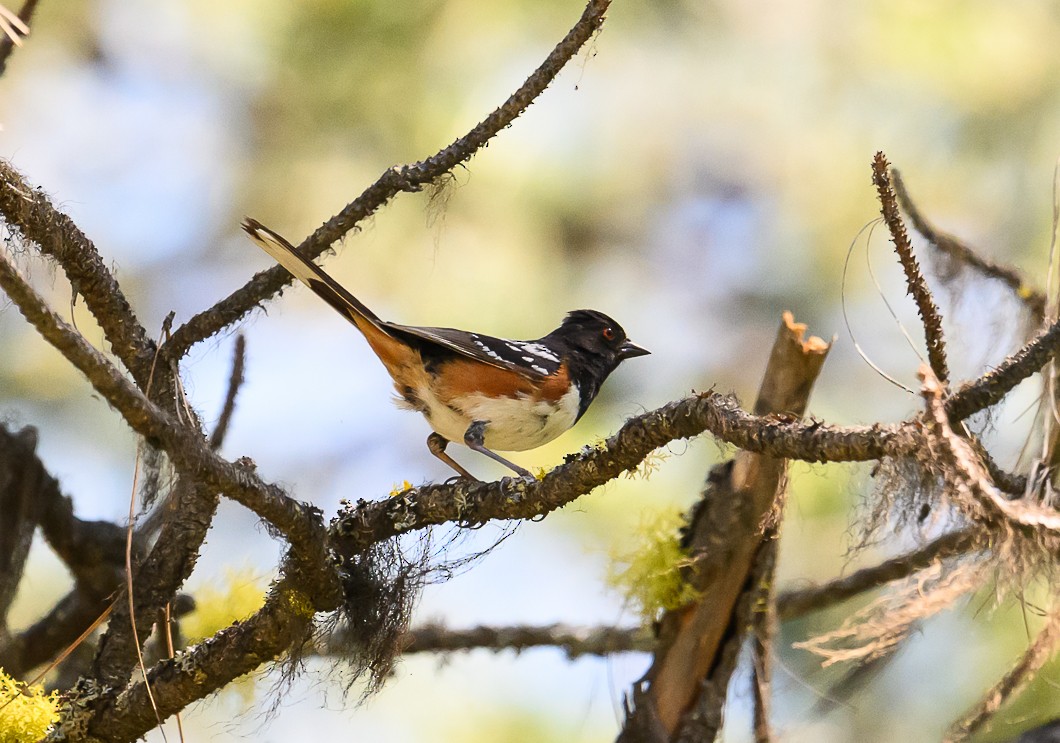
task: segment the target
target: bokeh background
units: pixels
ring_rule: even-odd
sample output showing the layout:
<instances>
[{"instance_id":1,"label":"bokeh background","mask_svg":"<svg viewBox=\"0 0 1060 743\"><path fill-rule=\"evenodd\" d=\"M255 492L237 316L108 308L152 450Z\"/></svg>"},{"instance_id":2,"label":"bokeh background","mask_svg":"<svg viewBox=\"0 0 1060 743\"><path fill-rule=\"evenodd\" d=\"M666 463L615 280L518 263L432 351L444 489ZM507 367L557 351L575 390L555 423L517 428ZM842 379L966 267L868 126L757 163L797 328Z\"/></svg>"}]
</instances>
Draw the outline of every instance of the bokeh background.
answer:
<instances>
[{"instance_id":1,"label":"bokeh background","mask_svg":"<svg viewBox=\"0 0 1060 743\"><path fill-rule=\"evenodd\" d=\"M1055 162L1060 151L1060 2L616 0L603 31L526 113L438 191L401 196L343 242L325 266L379 314L399 322L467 327L506 337L534 338L553 328L568 308L593 307L613 315L654 355L624 364L583 422L551 445L512 458L526 466L544 466L617 428L627 416L708 387L753 399L782 310L790 309L818 335L838 339L811 400L810 414L841 425L900 420L916 409L918 399L875 374L854 347L910 387L919 361L899 325L921 337L882 231L862 231L878 215L868 165L875 150L885 150L929 218L1045 284ZM298 243L391 165L424 158L466 131L515 89L580 15L578 1L367 0L43 1L26 48L16 51L0 84L0 153L49 194L95 242L149 329L174 310L178 323L235 289L270 262L239 233L239 219L251 214ZM384 498L395 485L449 476L424 446L425 422L390 405L390 380L355 332L306 290L297 287L191 353L182 370L190 401L209 421L218 415L236 330L247 335L249 369L224 453L254 458L262 474L332 513L341 499ZM382 693L358 709L324 662L279 695L269 674L195 706L183 719L190 740L321 740L597 741L612 740L621 718L620 696L647 667L646 655L569 661L557 650L407 659ZM416 619L451 623L634 623L635 611L604 582L613 555L634 543L654 514L688 506L722 447L706 438L675 445L653 476L613 483L517 533L472 568L425 592ZM822 713L826 681L807 654L785 649L778 659L776 721L785 741L932 740L1008 666L1037 624L1033 606L993 608L990 588L928 624L865 693ZM124 519L132 482L136 440L86 383L4 303L0 307L0 417L40 428L41 454L85 518ZM782 586L829 578L913 543L900 535L856 556L847 552L873 485L867 468L795 465L781 557ZM958 271L940 291L957 377L968 378L1004 357L1028 329L1017 304L995 284ZM282 550L248 512L225 503L189 586L212 586L230 570L266 582ZM989 441L1003 464L1015 466L1033 423L1034 388L1025 384L990 425ZM45 548L35 549L16 617L27 623L64 590L67 577ZM1055 668L1050 669L985 740L999 739L1057 711ZM22 257L36 284L97 344L102 336L56 271ZM747 741L749 698L746 674L735 679L725 740ZM786 629L785 640L800 639L837 623L840 611ZM454 559L490 544L503 532L488 527L447 555ZM456 455L484 477L505 474L484 457Z\"/></svg>"}]
</instances>

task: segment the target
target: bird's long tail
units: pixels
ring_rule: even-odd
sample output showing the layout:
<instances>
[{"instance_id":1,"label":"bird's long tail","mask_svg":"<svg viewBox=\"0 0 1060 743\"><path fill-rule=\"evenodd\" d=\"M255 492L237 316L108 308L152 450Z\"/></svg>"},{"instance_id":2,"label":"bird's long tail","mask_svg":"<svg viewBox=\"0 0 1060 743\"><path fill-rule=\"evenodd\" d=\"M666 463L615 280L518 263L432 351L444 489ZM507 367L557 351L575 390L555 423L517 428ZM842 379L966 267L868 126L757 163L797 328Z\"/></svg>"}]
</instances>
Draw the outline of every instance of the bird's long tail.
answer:
<instances>
[{"instance_id":1,"label":"bird's long tail","mask_svg":"<svg viewBox=\"0 0 1060 743\"><path fill-rule=\"evenodd\" d=\"M296 278L300 280L338 311L363 330L360 320L366 320L372 325L380 329L383 324L377 316L347 290L314 263L299 253L293 245L283 237L254 219L246 217L241 226L254 242Z\"/></svg>"},{"instance_id":2,"label":"bird's long tail","mask_svg":"<svg viewBox=\"0 0 1060 743\"><path fill-rule=\"evenodd\" d=\"M285 238L251 218L245 218L241 226L252 240L295 277L300 280L356 326L364 335L373 349L390 371L410 362L408 357L415 352L407 345L394 337L391 324L383 321L318 266L298 252Z\"/></svg>"}]
</instances>

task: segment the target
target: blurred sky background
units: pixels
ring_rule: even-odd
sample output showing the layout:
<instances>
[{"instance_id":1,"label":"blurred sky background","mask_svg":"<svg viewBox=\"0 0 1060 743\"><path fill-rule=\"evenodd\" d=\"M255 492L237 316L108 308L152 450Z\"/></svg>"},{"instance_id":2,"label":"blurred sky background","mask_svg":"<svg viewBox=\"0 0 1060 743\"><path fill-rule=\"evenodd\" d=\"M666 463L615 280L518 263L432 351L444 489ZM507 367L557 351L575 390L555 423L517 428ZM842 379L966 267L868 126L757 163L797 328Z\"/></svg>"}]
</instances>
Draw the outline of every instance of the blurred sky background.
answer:
<instances>
[{"instance_id":1,"label":"blurred sky background","mask_svg":"<svg viewBox=\"0 0 1060 743\"><path fill-rule=\"evenodd\" d=\"M783 309L837 341L811 399L810 414L840 425L898 421L918 409L918 399L882 379L858 356L840 310L844 293L853 336L875 363L912 388L919 361L887 309L887 300L921 347L921 335L882 228L869 240L861 230L879 214L868 167L875 150L884 149L927 216L1001 262L1019 265L1043 287L1051 228L1053 169L1060 151L1060 2L616 0L603 30L529 110L436 193L402 194L346 239L324 266L382 317L404 323L463 327L512 338L535 338L554 328L566 310L588 306L611 314L654 355L623 364L580 425L546 447L511 457L525 466L545 466L618 428L627 416L710 387L752 402ZM535 68L583 11L578 0L383 0L43 1L25 48L16 51L0 84L0 153L76 221L112 266L141 320L155 334L171 309L180 324L270 264L237 227L250 214L298 243L390 166L427 157L481 120ZM426 422L391 405L391 381L355 330L301 286L191 352L181 369L190 400L208 421L218 416L236 331L247 334L247 373L224 454L254 458L261 474L333 514L341 499L383 499L396 484L444 479L451 473L426 451ZM263 677L251 702L236 692L221 693L184 714L188 740L319 740L606 741L618 730L621 696L648 666L646 655L569 662L560 651L408 658L381 694L358 710L323 663L283 694L272 718L274 676ZM678 445L652 478L617 481L516 534L472 569L426 591L416 617L460 626L522 622L631 623L637 617L604 582L611 553L631 544L652 512L688 507L723 448L703 438ZM927 625L869 690L826 715L814 710L827 683L806 653L784 649L776 667L776 721L785 741L932 740L1008 666L1036 626L1034 612L990 608L990 589ZM0 299L0 417L40 428L40 453L84 518L125 519L136 443L122 422L6 301ZM852 558L847 553L859 510L873 491L868 468L794 465L780 567L782 587L829 578L914 543L901 536ZM940 293L956 379L973 377L1014 348L1029 328L1016 303L995 284L958 271ZM282 549L241 506L225 502L189 586L212 584L231 566L268 579ZM1033 385L1023 385L993 422L988 440L1004 466L1014 466L1032 423ZM38 546L15 617L28 623L66 588L63 568ZM70 288L60 273L27 256L19 261L58 310L70 312ZM1015 726L1060 712L1053 687L1039 682L1008 716ZM725 741L749 740L747 677L735 680ZM836 625L842 611L812 618L784 631L789 642ZM455 446L455 456L482 477L506 474L486 459ZM487 526L449 557L487 546L501 531ZM96 344L102 335L79 303L72 311L80 329ZM1004 722L985 741L1013 734Z\"/></svg>"}]
</instances>

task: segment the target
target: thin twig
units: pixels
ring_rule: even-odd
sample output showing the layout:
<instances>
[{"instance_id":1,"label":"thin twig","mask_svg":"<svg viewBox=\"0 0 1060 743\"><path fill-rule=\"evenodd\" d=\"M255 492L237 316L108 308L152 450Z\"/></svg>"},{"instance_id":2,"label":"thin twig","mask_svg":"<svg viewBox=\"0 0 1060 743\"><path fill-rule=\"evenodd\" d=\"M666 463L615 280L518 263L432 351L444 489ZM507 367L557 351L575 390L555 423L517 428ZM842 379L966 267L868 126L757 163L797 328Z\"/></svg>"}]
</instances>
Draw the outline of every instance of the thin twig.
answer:
<instances>
[{"instance_id":1,"label":"thin twig","mask_svg":"<svg viewBox=\"0 0 1060 743\"><path fill-rule=\"evenodd\" d=\"M246 340L244 334L239 334L236 338L233 354L232 367L226 396L220 417L211 435L209 444L211 449L218 450L222 445L225 437L234 411L236 396L244 381Z\"/></svg>"},{"instance_id":2,"label":"thin twig","mask_svg":"<svg viewBox=\"0 0 1060 743\"><path fill-rule=\"evenodd\" d=\"M147 670L144 662L142 645L137 628L133 568L134 524L140 473L142 464L142 458L138 450L135 460L129 502L128 519L126 527L125 568L126 607L129 621L128 627L132 637L138 667L145 678ZM149 683L146 687L147 697L156 719L164 743L168 743L155 697ZM144 391L145 396L150 397L158 358L157 352L151 366ZM166 320L167 324L172 323L172 315Z\"/></svg>"},{"instance_id":3,"label":"thin twig","mask_svg":"<svg viewBox=\"0 0 1060 743\"><path fill-rule=\"evenodd\" d=\"M1054 607L1048 618L1045 626L1015 665L971 708L949 728L945 739L946 743L957 743L969 739L986 724L995 713L1012 697L1028 684L1035 673L1052 657L1060 643L1060 607Z\"/></svg>"},{"instance_id":4,"label":"thin twig","mask_svg":"<svg viewBox=\"0 0 1060 743\"><path fill-rule=\"evenodd\" d=\"M433 155L417 163L390 168L362 193L299 245L298 250L310 258L317 257L400 192L416 192L470 159L492 138L509 125L536 100L566 64L601 27L611 0L590 0L579 20L542 63L508 99L466 134ZM176 331L164 350L170 358L181 358L192 346L237 321L261 302L274 295L293 280L291 274L278 265L256 275L244 286L212 307L196 315Z\"/></svg>"},{"instance_id":5,"label":"thin twig","mask_svg":"<svg viewBox=\"0 0 1060 743\"><path fill-rule=\"evenodd\" d=\"M938 229L924 217L909 194L899 171L892 167L890 171L893 185L899 202L916 230L937 249L964 265L969 266L990 278L1000 281L1010 288L1018 299L1022 301L1033 314L1035 318L1040 320L1044 315L1046 300L1045 294L1028 283L1021 272L1012 267L1002 265L983 257L954 235Z\"/></svg>"},{"instance_id":6,"label":"thin twig","mask_svg":"<svg viewBox=\"0 0 1060 743\"><path fill-rule=\"evenodd\" d=\"M877 152L873 161L873 182L877 189L884 220L891 234L895 249L905 274L908 290L915 302L924 327L929 362L937 378L945 385L948 381L949 375L941 316L915 257L899 211L897 199L890 181L889 164L883 152Z\"/></svg>"}]
</instances>

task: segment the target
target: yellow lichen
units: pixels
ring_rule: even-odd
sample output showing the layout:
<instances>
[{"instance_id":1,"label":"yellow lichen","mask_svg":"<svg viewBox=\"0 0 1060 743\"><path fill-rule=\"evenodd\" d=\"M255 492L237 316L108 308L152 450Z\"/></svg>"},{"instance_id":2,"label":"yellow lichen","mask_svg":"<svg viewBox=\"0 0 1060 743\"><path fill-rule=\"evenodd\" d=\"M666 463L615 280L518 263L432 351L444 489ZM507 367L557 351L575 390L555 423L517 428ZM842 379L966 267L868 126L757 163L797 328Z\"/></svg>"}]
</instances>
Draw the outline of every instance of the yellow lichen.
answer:
<instances>
[{"instance_id":1,"label":"yellow lichen","mask_svg":"<svg viewBox=\"0 0 1060 743\"><path fill-rule=\"evenodd\" d=\"M680 547L678 531L683 522L679 511L668 509L650 514L646 517L631 543L612 550L608 581L611 585L624 594L631 606L637 610L646 622L654 620L660 611L677 609L697 599L699 592L685 580L681 570L690 564L690 556Z\"/></svg>"},{"instance_id":2,"label":"yellow lichen","mask_svg":"<svg viewBox=\"0 0 1060 743\"><path fill-rule=\"evenodd\" d=\"M245 619L257 611L264 602L264 582L249 568L236 569L228 568L222 580L213 585L208 585L195 592L196 609L182 620L181 627L189 643L209 637L236 621Z\"/></svg>"},{"instance_id":3,"label":"yellow lichen","mask_svg":"<svg viewBox=\"0 0 1060 743\"><path fill-rule=\"evenodd\" d=\"M389 497L396 497L405 493L412 489L413 485L408 480L404 480L400 486L396 486L391 489L389 493Z\"/></svg>"},{"instance_id":4,"label":"yellow lichen","mask_svg":"<svg viewBox=\"0 0 1060 743\"><path fill-rule=\"evenodd\" d=\"M26 686L9 677L0 668L0 743L22 743L39 740L45 736L49 727L58 721L58 691L47 694L41 686Z\"/></svg>"},{"instance_id":5,"label":"yellow lichen","mask_svg":"<svg viewBox=\"0 0 1060 743\"><path fill-rule=\"evenodd\" d=\"M645 480L649 480L652 474L660 469L662 465L670 455L668 451L660 449L656 449L648 454L637 467L626 472L626 477L630 479L641 478Z\"/></svg>"}]
</instances>

